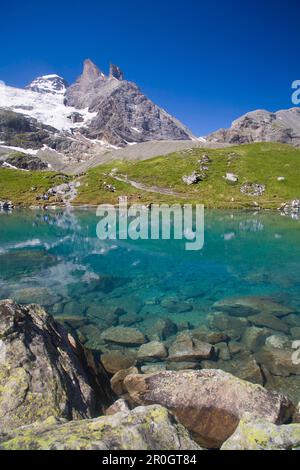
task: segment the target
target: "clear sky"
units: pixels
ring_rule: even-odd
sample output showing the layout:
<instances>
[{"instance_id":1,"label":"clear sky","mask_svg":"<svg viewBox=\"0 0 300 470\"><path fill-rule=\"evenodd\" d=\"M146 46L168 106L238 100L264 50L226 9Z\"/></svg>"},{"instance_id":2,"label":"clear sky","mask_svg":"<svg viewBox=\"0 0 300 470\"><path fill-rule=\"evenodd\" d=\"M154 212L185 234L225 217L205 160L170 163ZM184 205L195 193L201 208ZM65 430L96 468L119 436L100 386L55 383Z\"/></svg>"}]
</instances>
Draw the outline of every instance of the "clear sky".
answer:
<instances>
[{"instance_id":1,"label":"clear sky","mask_svg":"<svg viewBox=\"0 0 300 470\"><path fill-rule=\"evenodd\" d=\"M137 0L15 0L1 2L0 9L0 79L13 86L24 86L37 75L57 73L71 82L80 74L82 60L90 58L107 73L109 60L117 64L124 70L127 79L135 81L148 96L191 128L199 137L221 127L228 127L233 119L248 111L260 108L274 110L291 107L291 82L300 78L300 0L153 0L149 1Z\"/></svg>"}]
</instances>

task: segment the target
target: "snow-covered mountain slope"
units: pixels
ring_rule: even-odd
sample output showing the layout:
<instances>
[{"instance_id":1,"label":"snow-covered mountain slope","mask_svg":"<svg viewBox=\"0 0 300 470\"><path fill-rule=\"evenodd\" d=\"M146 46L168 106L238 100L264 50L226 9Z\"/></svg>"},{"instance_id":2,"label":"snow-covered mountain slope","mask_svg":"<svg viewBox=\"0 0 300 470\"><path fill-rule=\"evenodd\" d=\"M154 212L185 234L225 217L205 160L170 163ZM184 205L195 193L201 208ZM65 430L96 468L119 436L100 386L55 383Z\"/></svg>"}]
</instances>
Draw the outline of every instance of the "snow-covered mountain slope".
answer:
<instances>
[{"instance_id":1,"label":"snow-covered mountain slope","mask_svg":"<svg viewBox=\"0 0 300 470\"><path fill-rule=\"evenodd\" d=\"M89 121L96 116L96 113L91 113L86 109L81 109L79 112L75 107L65 106L64 101L64 94L60 93L56 94L40 92L15 88L0 84L0 108L13 111L33 118L42 123L50 126L60 131L70 131L71 129L78 128L88 125ZM74 122L73 113L79 113L82 117L82 122Z\"/></svg>"},{"instance_id":2,"label":"snow-covered mountain slope","mask_svg":"<svg viewBox=\"0 0 300 470\"><path fill-rule=\"evenodd\" d=\"M40 93L48 93L56 95L65 95L68 85L66 81L61 77L55 74L47 75L38 77L29 84L26 88L28 90Z\"/></svg>"},{"instance_id":3,"label":"snow-covered mountain slope","mask_svg":"<svg viewBox=\"0 0 300 470\"><path fill-rule=\"evenodd\" d=\"M119 67L111 64L109 75L105 75L89 60L85 60L82 76L70 87L63 78L55 74L41 76L32 81L25 89L15 88L6 85L0 81L0 145L5 150L23 151L23 153L51 152L51 159L54 151L58 159L73 163L83 162L110 150L117 150L121 147L132 146L136 144L154 140L161 141L171 140L180 141L197 140L188 128L161 108L156 105L143 94L135 83L125 81L123 73Z\"/></svg>"}]
</instances>

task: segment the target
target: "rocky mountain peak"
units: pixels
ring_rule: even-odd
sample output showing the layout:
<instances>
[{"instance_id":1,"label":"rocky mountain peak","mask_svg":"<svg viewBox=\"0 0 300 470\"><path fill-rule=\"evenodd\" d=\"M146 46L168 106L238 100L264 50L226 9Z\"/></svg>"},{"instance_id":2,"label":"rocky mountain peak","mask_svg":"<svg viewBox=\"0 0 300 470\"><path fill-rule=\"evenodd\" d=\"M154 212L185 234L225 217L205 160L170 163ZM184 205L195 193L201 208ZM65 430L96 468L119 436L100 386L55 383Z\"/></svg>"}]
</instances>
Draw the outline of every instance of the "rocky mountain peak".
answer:
<instances>
[{"instance_id":1,"label":"rocky mountain peak","mask_svg":"<svg viewBox=\"0 0 300 470\"><path fill-rule=\"evenodd\" d=\"M83 71L82 75L79 78L80 81L84 81L93 82L99 79L106 79L104 73L100 71L100 70L90 59L86 59L84 62Z\"/></svg>"},{"instance_id":2,"label":"rocky mountain peak","mask_svg":"<svg viewBox=\"0 0 300 470\"><path fill-rule=\"evenodd\" d=\"M61 77L55 74L47 75L38 77L31 82L25 89L36 92L45 94L46 93L56 95L64 95L69 84Z\"/></svg>"},{"instance_id":3,"label":"rocky mountain peak","mask_svg":"<svg viewBox=\"0 0 300 470\"><path fill-rule=\"evenodd\" d=\"M110 69L109 76L110 78L114 78L121 81L124 80L124 74L122 70L116 65L112 64L110 64Z\"/></svg>"}]
</instances>

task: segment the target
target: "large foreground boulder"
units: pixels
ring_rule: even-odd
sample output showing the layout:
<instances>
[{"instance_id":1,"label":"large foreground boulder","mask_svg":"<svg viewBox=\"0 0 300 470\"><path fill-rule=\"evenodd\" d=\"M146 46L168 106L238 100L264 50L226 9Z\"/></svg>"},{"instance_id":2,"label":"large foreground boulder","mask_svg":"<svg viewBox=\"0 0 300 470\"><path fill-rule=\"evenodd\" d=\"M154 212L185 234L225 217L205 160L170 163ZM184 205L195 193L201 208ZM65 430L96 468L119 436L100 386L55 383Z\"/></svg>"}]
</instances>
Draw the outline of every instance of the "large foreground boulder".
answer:
<instances>
[{"instance_id":1,"label":"large foreground boulder","mask_svg":"<svg viewBox=\"0 0 300 470\"><path fill-rule=\"evenodd\" d=\"M100 363L96 366L93 356L78 343L38 305L21 306L9 300L0 301L0 430L4 431L45 419L50 416L60 417L68 419L76 419L91 418L104 411L105 407L110 405L112 401L108 378Z\"/></svg>"},{"instance_id":2,"label":"large foreground boulder","mask_svg":"<svg viewBox=\"0 0 300 470\"><path fill-rule=\"evenodd\" d=\"M113 415L90 420L74 421L62 424L53 419L49 419L45 422L18 429L6 434L0 432L0 449L5 450L175 450L202 450L191 438L188 431L163 407L155 405L147 407L140 407L130 411L120 412Z\"/></svg>"},{"instance_id":3,"label":"large foreground boulder","mask_svg":"<svg viewBox=\"0 0 300 470\"><path fill-rule=\"evenodd\" d=\"M194 439L201 445L208 448L219 448L235 431L241 418L247 411L253 419L260 418L272 423L279 424L287 422L295 411L292 403L285 397L274 392L270 392L260 386L246 382L220 370L203 370L199 371L183 371L179 372L167 371L149 375L130 375L125 378L124 384L133 402L140 405L159 404L169 409L185 427L191 431Z\"/></svg>"},{"instance_id":4,"label":"large foreground boulder","mask_svg":"<svg viewBox=\"0 0 300 470\"><path fill-rule=\"evenodd\" d=\"M238 427L235 432L222 446L222 450L290 450L300 448L300 424L294 424L278 426L263 420L252 420L246 417L245 419L241 420Z\"/></svg>"}]
</instances>

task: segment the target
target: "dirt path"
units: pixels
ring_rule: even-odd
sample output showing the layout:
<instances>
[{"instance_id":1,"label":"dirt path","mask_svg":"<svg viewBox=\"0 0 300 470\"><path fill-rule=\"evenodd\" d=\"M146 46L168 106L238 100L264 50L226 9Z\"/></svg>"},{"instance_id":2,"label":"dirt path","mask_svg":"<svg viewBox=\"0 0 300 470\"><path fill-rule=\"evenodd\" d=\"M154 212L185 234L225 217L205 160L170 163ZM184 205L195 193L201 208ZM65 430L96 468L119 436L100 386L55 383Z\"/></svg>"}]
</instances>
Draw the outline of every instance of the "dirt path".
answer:
<instances>
[{"instance_id":1,"label":"dirt path","mask_svg":"<svg viewBox=\"0 0 300 470\"><path fill-rule=\"evenodd\" d=\"M157 193L159 194L175 196L183 198L185 196L170 189L157 187L158 186L150 186L131 180L124 176L124 177L110 175L113 179L129 184L133 187L147 192Z\"/></svg>"}]
</instances>

